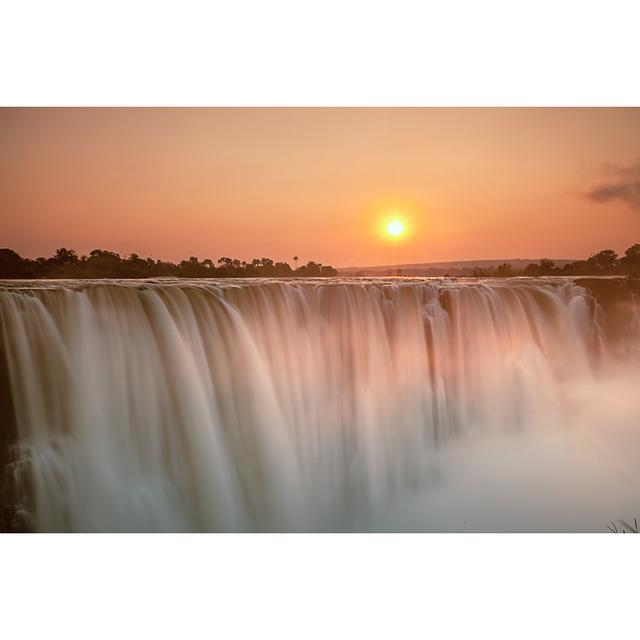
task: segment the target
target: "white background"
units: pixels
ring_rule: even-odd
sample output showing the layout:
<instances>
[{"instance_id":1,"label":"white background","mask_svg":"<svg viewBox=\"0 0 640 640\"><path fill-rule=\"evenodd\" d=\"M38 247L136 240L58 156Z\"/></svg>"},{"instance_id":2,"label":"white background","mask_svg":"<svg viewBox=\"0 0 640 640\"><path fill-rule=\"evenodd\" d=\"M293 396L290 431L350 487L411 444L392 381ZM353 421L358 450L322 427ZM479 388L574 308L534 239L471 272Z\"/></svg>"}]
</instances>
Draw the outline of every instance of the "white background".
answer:
<instances>
[{"instance_id":1,"label":"white background","mask_svg":"<svg viewBox=\"0 0 640 640\"><path fill-rule=\"evenodd\" d=\"M411 2L307 2L288 0L217 2L28 1L2 2L0 23L0 105L28 105L627 105L640 105L638 2L487 1ZM5 638L423 638L611 638L637 635L638 537L630 535L331 535L75 536L4 536L0 538L0 637Z\"/></svg>"},{"instance_id":2,"label":"white background","mask_svg":"<svg viewBox=\"0 0 640 640\"><path fill-rule=\"evenodd\" d=\"M217 2L213 1L115 0L100 2L83 0L3 1L0 16L0 94L5 104L32 105L462 105L638 105L638 3L634 0L549 0L413 1L285 0Z\"/></svg>"}]
</instances>

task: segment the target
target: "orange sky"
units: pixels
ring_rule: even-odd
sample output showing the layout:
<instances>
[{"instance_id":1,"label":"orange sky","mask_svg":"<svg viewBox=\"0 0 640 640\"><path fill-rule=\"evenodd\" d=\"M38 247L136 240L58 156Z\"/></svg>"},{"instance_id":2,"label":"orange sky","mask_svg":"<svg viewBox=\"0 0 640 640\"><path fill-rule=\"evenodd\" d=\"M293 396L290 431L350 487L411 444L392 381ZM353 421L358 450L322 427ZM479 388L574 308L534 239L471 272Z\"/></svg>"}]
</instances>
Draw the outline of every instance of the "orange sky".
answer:
<instances>
[{"instance_id":1,"label":"orange sky","mask_svg":"<svg viewBox=\"0 0 640 640\"><path fill-rule=\"evenodd\" d=\"M192 256L216 258L224 255L244 259L266 256L289 261L294 254L338 266L492 258L580 258L605 247L621 251L640 239L640 212L632 188L638 189L638 160L640 156L640 109L0 109L0 244L29 257L49 255L61 245L83 253L98 248L174 260ZM410 229L397 248L379 234L379 224L391 210L398 210ZM584 194L604 184L603 197L589 198Z\"/></svg>"}]
</instances>

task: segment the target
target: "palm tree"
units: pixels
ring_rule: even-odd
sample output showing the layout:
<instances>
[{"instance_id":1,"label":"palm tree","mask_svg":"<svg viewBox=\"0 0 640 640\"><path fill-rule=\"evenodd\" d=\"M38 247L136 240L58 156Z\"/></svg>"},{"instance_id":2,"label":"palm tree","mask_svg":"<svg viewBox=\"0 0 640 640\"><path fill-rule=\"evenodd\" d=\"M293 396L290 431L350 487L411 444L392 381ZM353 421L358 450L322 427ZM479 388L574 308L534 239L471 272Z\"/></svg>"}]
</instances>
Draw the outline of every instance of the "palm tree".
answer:
<instances>
[{"instance_id":1,"label":"palm tree","mask_svg":"<svg viewBox=\"0 0 640 640\"><path fill-rule=\"evenodd\" d=\"M298 256L294 256L293 258L294 264L294 270L297 270L297 265L299 258Z\"/></svg>"}]
</instances>

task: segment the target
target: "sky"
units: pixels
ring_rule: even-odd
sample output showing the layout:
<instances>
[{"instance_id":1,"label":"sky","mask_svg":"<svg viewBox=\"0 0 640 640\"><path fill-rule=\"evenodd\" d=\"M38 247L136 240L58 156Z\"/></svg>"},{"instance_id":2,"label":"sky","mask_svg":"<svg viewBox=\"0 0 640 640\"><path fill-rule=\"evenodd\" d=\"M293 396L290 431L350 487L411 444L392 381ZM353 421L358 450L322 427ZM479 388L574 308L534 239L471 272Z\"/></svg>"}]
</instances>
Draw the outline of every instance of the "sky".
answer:
<instances>
[{"instance_id":1,"label":"sky","mask_svg":"<svg viewBox=\"0 0 640 640\"><path fill-rule=\"evenodd\" d=\"M544 109L210 108L206 109L78 108L32 109L0 108L0 247L8 247L27 257L49 256L60 246L86 253L96 248L172 260L196 256L201 259L270 257L291 262L294 255L339 267L456 260L526 258L579 259L608 247L620 252L640 239L640 109ZM396 240L382 230L394 218L403 222L405 232Z\"/></svg>"}]
</instances>

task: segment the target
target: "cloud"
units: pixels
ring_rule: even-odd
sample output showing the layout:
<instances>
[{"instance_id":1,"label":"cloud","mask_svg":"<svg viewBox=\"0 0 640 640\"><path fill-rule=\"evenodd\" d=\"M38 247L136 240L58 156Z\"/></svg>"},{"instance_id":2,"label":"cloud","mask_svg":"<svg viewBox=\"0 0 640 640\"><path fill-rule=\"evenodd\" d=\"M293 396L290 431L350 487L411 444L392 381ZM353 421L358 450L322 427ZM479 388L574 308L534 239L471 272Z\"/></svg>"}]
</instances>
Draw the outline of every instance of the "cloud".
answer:
<instances>
[{"instance_id":1,"label":"cloud","mask_svg":"<svg viewBox=\"0 0 640 640\"><path fill-rule=\"evenodd\" d=\"M604 166L604 173L610 177L610 180L595 186L585 193L585 197L596 203L605 203L618 200L624 203L634 211L640 212L640 159L633 164L626 166L622 166L609 164Z\"/></svg>"}]
</instances>

